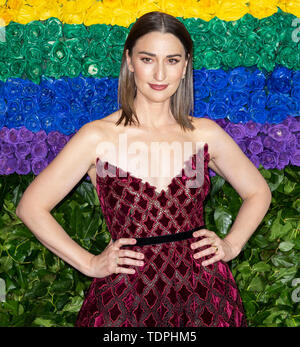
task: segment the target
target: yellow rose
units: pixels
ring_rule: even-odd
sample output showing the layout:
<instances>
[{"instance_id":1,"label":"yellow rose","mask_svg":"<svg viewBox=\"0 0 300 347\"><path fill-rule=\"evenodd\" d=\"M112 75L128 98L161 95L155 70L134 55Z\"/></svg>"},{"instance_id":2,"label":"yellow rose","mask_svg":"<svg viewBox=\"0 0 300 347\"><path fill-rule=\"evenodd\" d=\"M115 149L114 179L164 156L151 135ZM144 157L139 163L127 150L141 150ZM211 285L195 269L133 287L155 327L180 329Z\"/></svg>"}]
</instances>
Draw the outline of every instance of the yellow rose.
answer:
<instances>
[{"instance_id":1,"label":"yellow rose","mask_svg":"<svg viewBox=\"0 0 300 347\"><path fill-rule=\"evenodd\" d=\"M278 11L277 6L278 4L278 0L263 0L255 1L251 0L249 8L249 13L253 16L259 19L261 19L272 15Z\"/></svg>"},{"instance_id":2,"label":"yellow rose","mask_svg":"<svg viewBox=\"0 0 300 347\"><path fill-rule=\"evenodd\" d=\"M222 0L224 1L220 1L219 5L216 5L216 14L215 14L218 18L222 20L229 21L237 20L244 16L248 12L248 8L246 4L250 1L247 0Z\"/></svg>"},{"instance_id":3,"label":"yellow rose","mask_svg":"<svg viewBox=\"0 0 300 347\"><path fill-rule=\"evenodd\" d=\"M15 21L21 24L26 24L34 20L39 20L39 17L35 7L27 5L25 2L20 8L16 14L14 21Z\"/></svg>"},{"instance_id":4,"label":"yellow rose","mask_svg":"<svg viewBox=\"0 0 300 347\"><path fill-rule=\"evenodd\" d=\"M300 18L300 5L299 0L293 1L294 0L290 0L292 1L286 0L286 12L290 13L294 15L298 18Z\"/></svg>"},{"instance_id":5,"label":"yellow rose","mask_svg":"<svg viewBox=\"0 0 300 347\"><path fill-rule=\"evenodd\" d=\"M130 11L125 8L117 8L113 10L110 11L112 12L111 15L112 16L110 25L117 25L127 27L136 20L136 13Z\"/></svg>"},{"instance_id":6,"label":"yellow rose","mask_svg":"<svg viewBox=\"0 0 300 347\"><path fill-rule=\"evenodd\" d=\"M184 18L199 18L203 20L208 21L212 19L215 15L215 5L216 1L208 0L203 0L199 1L195 0L186 0L185 3L183 15Z\"/></svg>"},{"instance_id":7,"label":"yellow rose","mask_svg":"<svg viewBox=\"0 0 300 347\"><path fill-rule=\"evenodd\" d=\"M144 1L140 1L139 0L138 5L136 8L136 17L138 18L145 14L149 12L158 11L160 11L160 8L158 4L152 0L148 0Z\"/></svg>"},{"instance_id":8,"label":"yellow rose","mask_svg":"<svg viewBox=\"0 0 300 347\"><path fill-rule=\"evenodd\" d=\"M85 14L84 21L84 25L89 26L95 24L111 24L108 22L112 19L110 14L108 19L107 16L107 11L102 3L103 2L97 1L95 4L88 8Z\"/></svg>"},{"instance_id":9,"label":"yellow rose","mask_svg":"<svg viewBox=\"0 0 300 347\"><path fill-rule=\"evenodd\" d=\"M1 21L0 26L5 26L9 24L10 22L14 20L15 16L13 12L8 9L3 7L4 8L0 8L0 15Z\"/></svg>"}]
</instances>

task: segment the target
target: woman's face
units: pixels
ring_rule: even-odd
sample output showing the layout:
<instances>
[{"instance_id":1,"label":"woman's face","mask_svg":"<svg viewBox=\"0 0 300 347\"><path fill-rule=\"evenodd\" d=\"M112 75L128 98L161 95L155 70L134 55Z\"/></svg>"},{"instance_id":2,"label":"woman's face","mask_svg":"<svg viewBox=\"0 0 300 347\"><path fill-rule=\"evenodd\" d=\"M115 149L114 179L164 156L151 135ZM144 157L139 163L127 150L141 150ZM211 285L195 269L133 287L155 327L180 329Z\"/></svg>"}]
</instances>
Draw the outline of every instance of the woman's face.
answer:
<instances>
[{"instance_id":1,"label":"woman's face","mask_svg":"<svg viewBox=\"0 0 300 347\"><path fill-rule=\"evenodd\" d=\"M163 102L169 99L177 90L181 80L185 74L187 63L185 56L185 51L183 45L177 37L169 33L151 32L138 39L132 50L132 56L130 57L127 50L126 54L128 69L133 72L137 89L137 98L142 96L153 102Z\"/></svg>"}]
</instances>

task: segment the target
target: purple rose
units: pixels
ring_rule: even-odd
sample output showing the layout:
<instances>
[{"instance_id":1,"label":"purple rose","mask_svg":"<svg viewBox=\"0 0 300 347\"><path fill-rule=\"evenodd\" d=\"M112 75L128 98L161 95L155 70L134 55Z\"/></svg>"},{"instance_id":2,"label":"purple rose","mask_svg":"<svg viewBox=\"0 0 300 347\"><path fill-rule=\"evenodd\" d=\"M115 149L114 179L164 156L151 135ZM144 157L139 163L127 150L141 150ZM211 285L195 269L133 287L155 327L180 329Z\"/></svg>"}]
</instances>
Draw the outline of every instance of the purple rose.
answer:
<instances>
[{"instance_id":1,"label":"purple rose","mask_svg":"<svg viewBox=\"0 0 300 347\"><path fill-rule=\"evenodd\" d=\"M290 132L288 127L282 124L278 124L271 126L269 129L268 135L277 141L284 141L282 140L288 141L288 140L290 136Z\"/></svg>"},{"instance_id":2,"label":"purple rose","mask_svg":"<svg viewBox=\"0 0 300 347\"><path fill-rule=\"evenodd\" d=\"M2 170L4 175L8 175L14 173L17 167L17 159L14 157L8 157L0 159L3 160L2 165Z\"/></svg>"},{"instance_id":3,"label":"purple rose","mask_svg":"<svg viewBox=\"0 0 300 347\"><path fill-rule=\"evenodd\" d=\"M245 129L243 125L241 124L237 124L227 123L229 124L225 127L225 131L235 140L239 139L243 139L245 136Z\"/></svg>"},{"instance_id":4,"label":"purple rose","mask_svg":"<svg viewBox=\"0 0 300 347\"><path fill-rule=\"evenodd\" d=\"M291 155L290 160L291 164L296 166L300 166L300 150L298 149L299 150L295 150L295 152Z\"/></svg>"},{"instance_id":5,"label":"purple rose","mask_svg":"<svg viewBox=\"0 0 300 347\"><path fill-rule=\"evenodd\" d=\"M19 134L18 130L17 130L13 128L11 130L10 128L7 134L7 142L12 143L10 144L15 144L19 142Z\"/></svg>"},{"instance_id":6,"label":"purple rose","mask_svg":"<svg viewBox=\"0 0 300 347\"><path fill-rule=\"evenodd\" d=\"M17 158L17 164L16 173L23 175L29 174L31 169L30 165L30 161L23 158L19 158L18 160Z\"/></svg>"},{"instance_id":7,"label":"purple rose","mask_svg":"<svg viewBox=\"0 0 300 347\"><path fill-rule=\"evenodd\" d=\"M7 143L3 143L2 146L2 154L7 157L15 152L15 146L12 144Z\"/></svg>"},{"instance_id":8,"label":"purple rose","mask_svg":"<svg viewBox=\"0 0 300 347\"><path fill-rule=\"evenodd\" d=\"M285 152L286 150L286 145L287 143L283 141L274 141L273 144L272 150L278 153Z\"/></svg>"},{"instance_id":9,"label":"purple rose","mask_svg":"<svg viewBox=\"0 0 300 347\"><path fill-rule=\"evenodd\" d=\"M300 132L294 136L296 136L296 147L299 148L300 148Z\"/></svg>"},{"instance_id":10,"label":"purple rose","mask_svg":"<svg viewBox=\"0 0 300 347\"><path fill-rule=\"evenodd\" d=\"M31 164L32 170L35 175L37 175L44 170L44 169L47 165L47 164L46 160L39 158L34 158L31 162Z\"/></svg>"},{"instance_id":11,"label":"purple rose","mask_svg":"<svg viewBox=\"0 0 300 347\"><path fill-rule=\"evenodd\" d=\"M0 129L0 140L4 141L5 143L7 140L7 134L9 130L7 127L4 127Z\"/></svg>"},{"instance_id":12,"label":"purple rose","mask_svg":"<svg viewBox=\"0 0 300 347\"><path fill-rule=\"evenodd\" d=\"M19 129L19 137L21 142L28 142L32 140L34 135L32 132L25 127L24 126Z\"/></svg>"},{"instance_id":13,"label":"purple rose","mask_svg":"<svg viewBox=\"0 0 300 347\"><path fill-rule=\"evenodd\" d=\"M245 128L245 133L247 137L253 137L257 136L258 133L261 127L259 124L260 123L253 122L251 119L250 121L246 122L244 126Z\"/></svg>"},{"instance_id":14,"label":"purple rose","mask_svg":"<svg viewBox=\"0 0 300 347\"><path fill-rule=\"evenodd\" d=\"M53 146L57 146L59 141L59 137L62 135L57 131L51 131L48 135L47 141L49 144L49 145Z\"/></svg>"},{"instance_id":15,"label":"purple rose","mask_svg":"<svg viewBox=\"0 0 300 347\"><path fill-rule=\"evenodd\" d=\"M251 156L254 155L261 153L263 150L263 145L261 141L261 138L256 138L258 139L251 139L248 145L248 150L251 154Z\"/></svg>"},{"instance_id":16,"label":"purple rose","mask_svg":"<svg viewBox=\"0 0 300 347\"><path fill-rule=\"evenodd\" d=\"M259 168L260 162L260 160L258 156L254 154L253 154L249 156L250 161L254 164L256 168Z\"/></svg>"},{"instance_id":17,"label":"purple rose","mask_svg":"<svg viewBox=\"0 0 300 347\"><path fill-rule=\"evenodd\" d=\"M43 142L47 139L47 135L45 131L43 130L41 130L35 133L34 141L37 142Z\"/></svg>"},{"instance_id":18,"label":"purple rose","mask_svg":"<svg viewBox=\"0 0 300 347\"><path fill-rule=\"evenodd\" d=\"M299 132L300 130L300 118L298 117L287 117L283 123L283 124L287 125L290 131L293 132ZM286 124L287 123L289 124Z\"/></svg>"},{"instance_id":19,"label":"purple rose","mask_svg":"<svg viewBox=\"0 0 300 347\"><path fill-rule=\"evenodd\" d=\"M280 154L279 152L278 163L277 168L280 170L285 169L283 168L289 164L289 153L285 152L281 152Z\"/></svg>"},{"instance_id":20,"label":"purple rose","mask_svg":"<svg viewBox=\"0 0 300 347\"><path fill-rule=\"evenodd\" d=\"M262 139L263 146L266 148L268 148L272 149L275 141L272 137L268 136L264 136Z\"/></svg>"},{"instance_id":21,"label":"purple rose","mask_svg":"<svg viewBox=\"0 0 300 347\"><path fill-rule=\"evenodd\" d=\"M273 169L277 167L278 161L278 153L268 150L266 150L264 151L258 155L260 159L261 163L265 169Z\"/></svg>"},{"instance_id":22,"label":"purple rose","mask_svg":"<svg viewBox=\"0 0 300 347\"><path fill-rule=\"evenodd\" d=\"M15 153L16 157L22 159L20 158L25 158L31 151L31 147L30 143L26 142L22 142L15 145Z\"/></svg>"},{"instance_id":23,"label":"purple rose","mask_svg":"<svg viewBox=\"0 0 300 347\"><path fill-rule=\"evenodd\" d=\"M247 141L245 140L237 140L236 142L244 153L246 153L248 145Z\"/></svg>"},{"instance_id":24,"label":"purple rose","mask_svg":"<svg viewBox=\"0 0 300 347\"><path fill-rule=\"evenodd\" d=\"M267 135L269 131L270 127L270 124L266 123L262 125L260 129L260 132Z\"/></svg>"},{"instance_id":25,"label":"purple rose","mask_svg":"<svg viewBox=\"0 0 300 347\"><path fill-rule=\"evenodd\" d=\"M38 142L34 144L33 145L31 151L32 156L35 157L42 158L46 158L48 151L48 147L46 143L47 142Z\"/></svg>"}]
</instances>

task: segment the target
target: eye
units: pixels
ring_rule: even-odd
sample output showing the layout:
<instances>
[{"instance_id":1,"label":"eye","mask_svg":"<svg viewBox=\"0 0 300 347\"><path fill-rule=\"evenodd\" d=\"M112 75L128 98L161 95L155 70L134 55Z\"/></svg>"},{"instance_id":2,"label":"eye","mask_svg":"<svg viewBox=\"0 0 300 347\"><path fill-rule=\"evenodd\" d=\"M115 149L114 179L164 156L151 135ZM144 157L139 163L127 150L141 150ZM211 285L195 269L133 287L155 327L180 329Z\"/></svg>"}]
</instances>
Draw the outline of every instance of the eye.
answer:
<instances>
[{"instance_id":1,"label":"eye","mask_svg":"<svg viewBox=\"0 0 300 347\"><path fill-rule=\"evenodd\" d=\"M173 65L178 63L179 61L179 60L174 58L170 58L169 61L170 64L174 64Z\"/></svg>"},{"instance_id":2,"label":"eye","mask_svg":"<svg viewBox=\"0 0 300 347\"><path fill-rule=\"evenodd\" d=\"M148 57L144 57L140 59L145 63L149 63L153 60L152 59Z\"/></svg>"}]
</instances>

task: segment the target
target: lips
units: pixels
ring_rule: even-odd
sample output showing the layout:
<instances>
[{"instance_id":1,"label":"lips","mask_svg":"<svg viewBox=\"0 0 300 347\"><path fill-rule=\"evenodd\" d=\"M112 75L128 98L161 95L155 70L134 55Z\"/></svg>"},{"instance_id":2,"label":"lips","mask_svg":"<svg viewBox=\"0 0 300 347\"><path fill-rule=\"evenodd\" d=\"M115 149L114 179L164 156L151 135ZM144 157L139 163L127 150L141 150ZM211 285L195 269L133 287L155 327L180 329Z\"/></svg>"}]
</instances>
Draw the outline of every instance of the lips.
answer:
<instances>
[{"instance_id":1,"label":"lips","mask_svg":"<svg viewBox=\"0 0 300 347\"><path fill-rule=\"evenodd\" d=\"M160 91L165 89L169 86L166 84L162 85L152 84L149 83L149 84L152 89Z\"/></svg>"}]
</instances>

